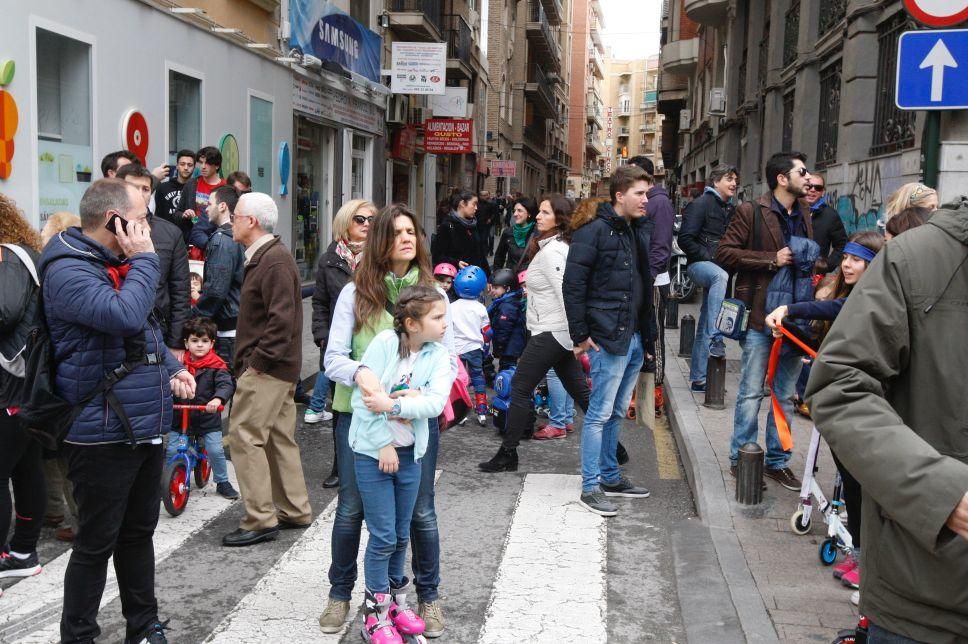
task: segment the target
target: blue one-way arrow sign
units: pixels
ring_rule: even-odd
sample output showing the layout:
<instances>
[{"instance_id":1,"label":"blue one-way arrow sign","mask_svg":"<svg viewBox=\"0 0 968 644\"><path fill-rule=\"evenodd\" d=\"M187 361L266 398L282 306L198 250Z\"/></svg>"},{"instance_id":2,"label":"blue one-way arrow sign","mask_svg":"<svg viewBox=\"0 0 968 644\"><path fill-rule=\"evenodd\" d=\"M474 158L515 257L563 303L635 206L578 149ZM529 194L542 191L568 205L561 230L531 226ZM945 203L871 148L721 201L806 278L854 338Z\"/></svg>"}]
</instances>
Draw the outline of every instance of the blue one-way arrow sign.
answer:
<instances>
[{"instance_id":1,"label":"blue one-way arrow sign","mask_svg":"<svg viewBox=\"0 0 968 644\"><path fill-rule=\"evenodd\" d=\"M905 110L968 109L968 29L932 30L906 32L900 35L898 50L896 97L896 107Z\"/></svg>"}]
</instances>

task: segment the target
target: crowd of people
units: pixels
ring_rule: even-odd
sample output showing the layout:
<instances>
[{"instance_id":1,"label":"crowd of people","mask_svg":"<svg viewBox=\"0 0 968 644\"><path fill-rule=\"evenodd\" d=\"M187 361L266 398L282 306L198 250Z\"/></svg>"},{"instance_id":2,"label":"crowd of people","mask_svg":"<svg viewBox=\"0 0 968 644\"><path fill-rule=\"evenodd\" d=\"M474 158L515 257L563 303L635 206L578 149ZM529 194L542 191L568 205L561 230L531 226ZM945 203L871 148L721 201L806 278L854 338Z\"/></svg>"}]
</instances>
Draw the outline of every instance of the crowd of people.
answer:
<instances>
[{"instance_id":1,"label":"crowd of people","mask_svg":"<svg viewBox=\"0 0 968 644\"><path fill-rule=\"evenodd\" d=\"M496 454L478 466L484 474L519 470L521 440L562 440L575 432L575 405L583 412L580 434L581 508L608 518L620 513L614 497L647 498L651 492L627 477L620 431L642 371L662 372L661 312L667 297L676 208L647 158L637 157L611 174L608 197L575 201L558 194L495 199L459 189L443 204L430 237L405 205L349 200L333 215L333 243L317 258L315 287L304 289L291 252L276 233L278 207L239 171L221 179L219 150L179 151L174 165L149 169L127 150L109 154L76 213L53 214L38 234L9 199L0 195L0 396L4 413L0 415L0 578L40 573L37 545L44 522L74 544L64 582L61 641L94 641L109 557L114 557L129 642L167 642L154 591L153 533L158 520L161 471L179 436L173 401L199 405L189 424L207 450L218 494L243 505L239 527L222 538L225 547L251 546L311 525L313 518L296 435L296 399L304 400L303 426L333 423L333 466L323 486L338 487L327 603L318 621L323 633L339 633L350 614L363 520L370 534L364 561L363 639L391 644L406 636L439 637L444 631L434 479L442 429L462 421L461 401L483 426L489 420L495 370L511 384ZM767 194L736 204L740 175L733 166L714 167L707 187L684 209L678 240L703 295L689 375L691 391L704 392L708 361L725 358L727 334L718 315L730 291L749 311L729 454L734 477L740 447L755 440L771 348L781 326L796 326L821 349L811 376L799 351L781 352L772 387L785 412L812 415L832 449L843 480L854 553L833 572L845 584L865 592L854 599L879 628L918 640L965 631L964 590L957 575L968 571L968 474L954 369L962 349L938 343L958 317L967 292L964 210L936 214L938 193L922 184L906 185L891 196L881 229L848 236L838 212L826 201L824 176L807 168L804 154L782 151L765 163ZM77 411L56 449L44 449L21 418L28 402L32 329L47 333L54 359L50 386ZM765 475L789 490L800 490L771 408L766 425ZM312 335L321 355L311 397L301 391L303 298L312 294ZM536 391L547 383L549 422L536 428ZM230 482L226 443L240 490ZM923 568L937 586L915 583ZM413 550L411 579L405 569L407 547ZM227 432L218 412L229 408Z\"/></svg>"}]
</instances>

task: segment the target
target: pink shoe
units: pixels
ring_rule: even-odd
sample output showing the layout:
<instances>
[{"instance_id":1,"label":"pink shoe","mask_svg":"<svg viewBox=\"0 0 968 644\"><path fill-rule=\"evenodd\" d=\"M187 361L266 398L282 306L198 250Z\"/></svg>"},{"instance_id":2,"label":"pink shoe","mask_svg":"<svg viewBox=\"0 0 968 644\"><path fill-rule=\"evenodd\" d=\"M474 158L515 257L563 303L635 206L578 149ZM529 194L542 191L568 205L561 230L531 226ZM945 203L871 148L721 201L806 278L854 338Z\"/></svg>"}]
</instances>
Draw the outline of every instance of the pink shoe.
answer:
<instances>
[{"instance_id":1,"label":"pink shoe","mask_svg":"<svg viewBox=\"0 0 968 644\"><path fill-rule=\"evenodd\" d=\"M860 568L858 567L846 573L841 578L841 583L844 585L853 589L859 589L860 585Z\"/></svg>"},{"instance_id":2,"label":"pink shoe","mask_svg":"<svg viewBox=\"0 0 968 644\"><path fill-rule=\"evenodd\" d=\"M361 635L365 642L373 644L404 644L403 639L390 620L388 614L392 599L389 593L371 593L366 591L364 601L364 620Z\"/></svg>"},{"instance_id":3,"label":"pink shoe","mask_svg":"<svg viewBox=\"0 0 968 644\"><path fill-rule=\"evenodd\" d=\"M833 577L836 579L841 579L845 574L854 570L858 567L859 563L856 556L852 553L847 556L843 562L834 566L832 570Z\"/></svg>"},{"instance_id":4,"label":"pink shoe","mask_svg":"<svg viewBox=\"0 0 968 644\"><path fill-rule=\"evenodd\" d=\"M532 438L536 440L561 439L566 437L567 433L565 429L552 426L553 425L545 425L533 434Z\"/></svg>"},{"instance_id":5,"label":"pink shoe","mask_svg":"<svg viewBox=\"0 0 968 644\"><path fill-rule=\"evenodd\" d=\"M405 589L395 590L391 589L392 600L391 601L388 614L391 621L400 635L422 635L425 630L425 625L424 620L408 607L406 600L406 594Z\"/></svg>"}]
</instances>

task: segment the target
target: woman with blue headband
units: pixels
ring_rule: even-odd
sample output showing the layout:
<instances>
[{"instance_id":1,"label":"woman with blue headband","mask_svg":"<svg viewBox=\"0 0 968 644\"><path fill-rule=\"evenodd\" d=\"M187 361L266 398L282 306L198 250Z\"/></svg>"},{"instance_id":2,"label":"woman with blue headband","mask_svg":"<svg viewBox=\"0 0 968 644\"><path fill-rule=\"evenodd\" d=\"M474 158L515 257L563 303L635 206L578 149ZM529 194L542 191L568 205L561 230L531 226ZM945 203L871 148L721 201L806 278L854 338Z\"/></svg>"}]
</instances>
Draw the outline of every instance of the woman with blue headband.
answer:
<instances>
[{"instance_id":1,"label":"woman with blue headband","mask_svg":"<svg viewBox=\"0 0 968 644\"><path fill-rule=\"evenodd\" d=\"M785 317L815 320L819 337L822 341L847 298L885 242L879 232L868 231L854 234L845 245L839 271L834 282L831 298L780 306L767 316L766 323L776 335L780 335L778 327ZM842 584L855 589L859 588L860 582L861 514L861 486L844 467L836 455L831 452L842 478L844 501L848 511L847 526L855 548L845 561L832 569L834 577L841 580ZM854 593L851 600L855 605L859 603L859 593Z\"/></svg>"}]
</instances>

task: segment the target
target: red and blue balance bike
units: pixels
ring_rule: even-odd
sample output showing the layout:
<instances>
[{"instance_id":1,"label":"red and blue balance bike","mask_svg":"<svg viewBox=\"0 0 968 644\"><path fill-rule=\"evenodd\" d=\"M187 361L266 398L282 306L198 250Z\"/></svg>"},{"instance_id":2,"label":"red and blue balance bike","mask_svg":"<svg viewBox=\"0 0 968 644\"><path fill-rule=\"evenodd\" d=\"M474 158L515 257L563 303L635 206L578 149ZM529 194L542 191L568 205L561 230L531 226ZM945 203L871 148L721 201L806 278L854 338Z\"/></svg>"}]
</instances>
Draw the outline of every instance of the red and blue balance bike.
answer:
<instances>
[{"instance_id":1,"label":"red and blue balance bike","mask_svg":"<svg viewBox=\"0 0 968 644\"><path fill-rule=\"evenodd\" d=\"M177 451L166 462L162 476L162 501L166 510L171 516L176 517L183 513L187 505L191 489L191 479L193 473L196 486L202 488L208 483L213 472L201 436L189 434L189 412L203 412L207 409L205 405L174 404L174 410L181 413L181 432L177 440ZM218 409L219 414L225 408L220 405Z\"/></svg>"}]
</instances>

